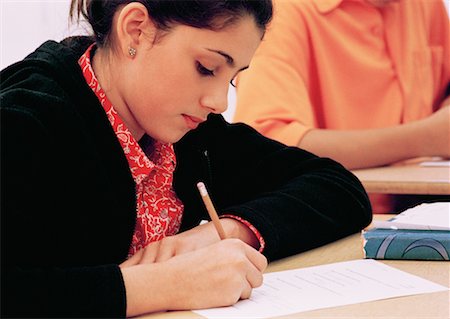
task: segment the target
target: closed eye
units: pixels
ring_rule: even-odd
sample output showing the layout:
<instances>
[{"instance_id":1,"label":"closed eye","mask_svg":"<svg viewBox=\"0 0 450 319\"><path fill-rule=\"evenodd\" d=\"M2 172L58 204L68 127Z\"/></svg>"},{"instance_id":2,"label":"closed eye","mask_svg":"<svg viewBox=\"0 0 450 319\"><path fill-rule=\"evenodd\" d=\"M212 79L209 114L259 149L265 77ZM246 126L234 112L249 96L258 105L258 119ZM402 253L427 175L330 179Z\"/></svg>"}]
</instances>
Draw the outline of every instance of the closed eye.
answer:
<instances>
[{"instance_id":1,"label":"closed eye","mask_svg":"<svg viewBox=\"0 0 450 319\"><path fill-rule=\"evenodd\" d=\"M197 62L196 61L196 66L198 73L204 76L214 76L214 71L212 70L210 70L203 66L201 63Z\"/></svg>"}]
</instances>

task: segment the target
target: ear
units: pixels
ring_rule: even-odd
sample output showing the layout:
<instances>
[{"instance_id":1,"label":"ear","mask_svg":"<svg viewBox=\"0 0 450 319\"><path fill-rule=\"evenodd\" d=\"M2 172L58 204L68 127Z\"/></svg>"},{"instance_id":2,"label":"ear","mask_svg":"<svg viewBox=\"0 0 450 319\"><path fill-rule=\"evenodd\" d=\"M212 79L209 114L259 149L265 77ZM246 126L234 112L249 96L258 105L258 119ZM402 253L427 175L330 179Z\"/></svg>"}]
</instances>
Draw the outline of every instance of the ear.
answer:
<instances>
[{"instance_id":1,"label":"ear","mask_svg":"<svg viewBox=\"0 0 450 319\"><path fill-rule=\"evenodd\" d=\"M117 38L120 51L128 57L133 58L136 53L143 44L152 44L156 33L156 27L151 19L145 6L137 2L132 2L122 8L117 19L116 32L117 30ZM130 48L135 50L133 55L130 51Z\"/></svg>"}]
</instances>

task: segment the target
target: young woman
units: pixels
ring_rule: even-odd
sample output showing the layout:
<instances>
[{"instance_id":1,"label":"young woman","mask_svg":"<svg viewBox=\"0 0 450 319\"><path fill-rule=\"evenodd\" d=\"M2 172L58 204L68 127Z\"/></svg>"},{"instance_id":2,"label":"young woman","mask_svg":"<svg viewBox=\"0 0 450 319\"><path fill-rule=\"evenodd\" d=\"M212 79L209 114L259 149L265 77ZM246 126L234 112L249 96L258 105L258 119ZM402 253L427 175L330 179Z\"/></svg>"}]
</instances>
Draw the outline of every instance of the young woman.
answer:
<instances>
[{"instance_id":1,"label":"young woman","mask_svg":"<svg viewBox=\"0 0 450 319\"><path fill-rule=\"evenodd\" d=\"M337 163L265 138L246 125L229 125L219 114L225 110L228 85L238 72L248 67L252 56L261 40L272 13L271 0L249 1L224 0L184 1L72 1L76 14L85 14L96 36L71 38L59 43L48 41L22 61L1 72L1 192L2 316L121 317L172 309L193 309L229 305L250 296L252 288L260 286L267 262L316 247L358 231L371 221L370 205L362 186L354 176ZM205 182L218 211L228 239L220 241L212 223L198 224L208 216L196 187L198 181Z\"/></svg>"}]
</instances>

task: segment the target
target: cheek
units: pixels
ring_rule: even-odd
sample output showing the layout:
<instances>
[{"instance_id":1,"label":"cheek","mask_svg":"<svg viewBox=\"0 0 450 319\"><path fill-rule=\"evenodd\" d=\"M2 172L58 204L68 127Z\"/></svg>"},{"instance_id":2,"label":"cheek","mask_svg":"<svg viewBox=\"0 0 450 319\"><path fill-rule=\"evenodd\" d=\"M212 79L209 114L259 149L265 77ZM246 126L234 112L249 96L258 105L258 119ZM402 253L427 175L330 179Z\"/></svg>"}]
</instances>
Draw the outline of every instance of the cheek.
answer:
<instances>
[{"instance_id":1,"label":"cheek","mask_svg":"<svg viewBox=\"0 0 450 319\"><path fill-rule=\"evenodd\" d=\"M179 69L178 72L167 73L162 77L157 80L154 84L156 88L152 88L159 100L164 100L173 107L177 107L190 106L198 100L200 85L199 79L192 75L192 72L184 72L189 70L183 69L185 70Z\"/></svg>"},{"instance_id":2,"label":"cheek","mask_svg":"<svg viewBox=\"0 0 450 319\"><path fill-rule=\"evenodd\" d=\"M135 109L137 106L136 112L143 113L155 112L170 113L177 112L184 113L192 110L192 107L196 107L199 103L202 80L196 72L195 65L186 61L183 63L179 62L168 61L166 57L158 57L158 63L142 65L134 71L134 80L133 95L132 100L137 103Z\"/></svg>"}]
</instances>

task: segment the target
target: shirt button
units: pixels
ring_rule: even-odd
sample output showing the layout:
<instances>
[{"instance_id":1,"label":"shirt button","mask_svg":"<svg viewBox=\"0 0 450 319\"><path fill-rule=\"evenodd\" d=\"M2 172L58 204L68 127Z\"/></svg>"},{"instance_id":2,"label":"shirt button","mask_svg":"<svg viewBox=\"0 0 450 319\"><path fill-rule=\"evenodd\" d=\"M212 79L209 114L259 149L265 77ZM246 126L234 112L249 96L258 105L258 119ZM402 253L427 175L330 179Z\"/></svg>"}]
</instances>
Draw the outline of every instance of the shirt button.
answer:
<instances>
[{"instance_id":1,"label":"shirt button","mask_svg":"<svg viewBox=\"0 0 450 319\"><path fill-rule=\"evenodd\" d=\"M168 210L165 208L161 210L160 215L162 218L167 218L168 216Z\"/></svg>"}]
</instances>

